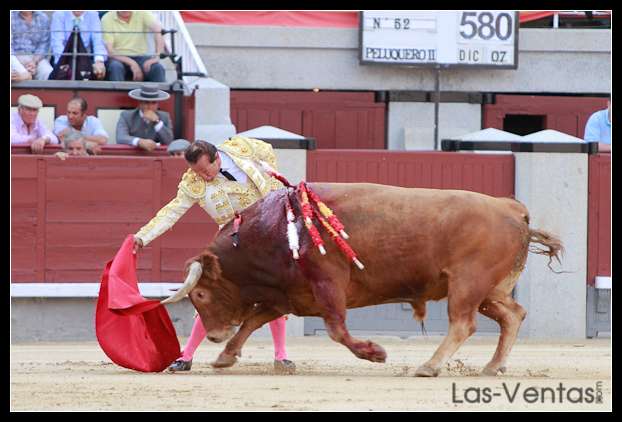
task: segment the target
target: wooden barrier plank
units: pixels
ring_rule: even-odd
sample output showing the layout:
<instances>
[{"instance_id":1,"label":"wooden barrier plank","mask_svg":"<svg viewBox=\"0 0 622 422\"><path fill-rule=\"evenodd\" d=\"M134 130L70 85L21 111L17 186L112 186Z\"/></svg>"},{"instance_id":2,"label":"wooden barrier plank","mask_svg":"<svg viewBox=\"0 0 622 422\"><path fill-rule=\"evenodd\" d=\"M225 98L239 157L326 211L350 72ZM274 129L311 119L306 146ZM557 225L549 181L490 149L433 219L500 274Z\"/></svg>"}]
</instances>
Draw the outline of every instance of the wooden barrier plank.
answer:
<instances>
[{"instance_id":1,"label":"wooden barrier plank","mask_svg":"<svg viewBox=\"0 0 622 422\"><path fill-rule=\"evenodd\" d=\"M595 276L611 276L611 169L611 154L597 154L589 157L588 196L588 250L587 281L588 285L595 285Z\"/></svg>"},{"instance_id":2,"label":"wooden barrier plank","mask_svg":"<svg viewBox=\"0 0 622 422\"><path fill-rule=\"evenodd\" d=\"M135 200L139 201L151 199L152 195L153 181L150 179L142 179L122 178L98 180L87 180L72 178L52 178L47 181L48 197L50 201L95 201L106 200L129 201Z\"/></svg>"},{"instance_id":3,"label":"wooden barrier plank","mask_svg":"<svg viewBox=\"0 0 622 422\"><path fill-rule=\"evenodd\" d=\"M496 196L514 196L514 159L512 155L453 154L432 152L421 152L417 153L393 151L323 150L317 150L308 152L307 161L307 181L344 182L367 182L409 187L448 189L468 189Z\"/></svg>"},{"instance_id":4,"label":"wooden barrier plank","mask_svg":"<svg viewBox=\"0 0 622 422\"><path fill-rule=\"evenodd\" d=\"M80 200L72 201L71 199L50 201L48 202L47 211L47 223L71 222L80 223L108 223L123 224L132 226L132 232L136 231L145 224L153 217L151 207L151 197L146 199L133 201L107 200L90 200L86 201Z\"/></svg>"}]
</instances>

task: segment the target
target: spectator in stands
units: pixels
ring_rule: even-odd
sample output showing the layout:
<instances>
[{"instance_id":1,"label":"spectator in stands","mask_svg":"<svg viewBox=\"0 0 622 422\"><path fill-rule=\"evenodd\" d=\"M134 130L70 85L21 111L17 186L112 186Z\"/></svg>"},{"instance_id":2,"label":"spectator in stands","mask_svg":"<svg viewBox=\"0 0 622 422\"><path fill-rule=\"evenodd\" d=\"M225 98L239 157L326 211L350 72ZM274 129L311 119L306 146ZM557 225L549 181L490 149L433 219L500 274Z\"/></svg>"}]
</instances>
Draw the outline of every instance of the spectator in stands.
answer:
<instances>
[{"instance_id":1,"label":"spectator in stands","mask_svg":"<svg viewBox=\"0 0 622 422\"><path fill-rule=\"evenodd\" d=\"M44 125L38 118L39 109L42 107L42 101L36 96L29 94L24 94L18 98L18 111L11 113L10 136L11 144L18 143L30 143L31 149L33 153L38 153L42 152L46 144L58 144L59 142L56 136L48 129Z\"/></svg>"},{"instance_id":2,"label":"spectator in stands","mask_svg":"<svg viewBox=\"0 0 622 422\"><path fill-rule=\"evenodd\" d=\"M17 58L14 54L10 56L11 66L11 82L17 82L32 79L32 75L26 69Z\"/></svg>"},{"instance_id":3,"label":"spectator in stands","mask_svg":"<svg viewBox=\"0 0 622 422\"><path fill-rule=\"evenodd\" d=\"M51 46L54 62L56 67L60 60L72 33L74 26L78 29L84 46L88 52L95 55L89 59L92 64L92 73L95 79L102 80L105 76L105 62L107 55L101 32L101 23L97 12L93 11L57 11L53 13L51 21ZM76 79L81 79L81 75L76 75Z\"/></svg>"},{"instance_id":4,"label":"spectator in stands","mask_svg":"<svg viewBox=\"0 0 622 422\"><path fill-rule=\"evenodd\" d=\"M62 143L63 147L63 151L54 154L62 160L64 160L69 156L89 156L85 139L82 133L76 130L72 130L66 134Z\"/></svg>"},{"instance_id":5,"label":"spectator in stands","mask_svg":"<svg viewBox=\"0 0 622 422\"><path fill-rule=\"evenodd\" d=\"M123 81L127 80L140 81L165 82L165 69L159 62L159 56L164 50L164 42L161 32L161 25L155 16L150 11L111 11L102 18L103 39L108 52L109 58L107 65L109 81ZM128 32L152 31L155 39L155 53L151 54L148 48L147 33L130 33Z\"/></svg>"},{"instance_id":6,"label":"spectator in stands","mask_svg":"<svg viewBox=\"0 0 622 422\"><path fill-rule=\"evenodd\" d=\"M53 69L47 58L50 48L50 24L48 16L45 13L37 11L13 11L11 15L11 29L12 33L11 46L11 54L15 55L34 79L41 80L47 80L49 75Z\"/></svg>"},{"instance_id":7,"label":"spectator in stands","mask_svg":"<svg viewBox=\"0 0 622 422\"><path fill-rule=\"evenodd\" d=\"M168 146L167 151L170 156L179 157L184 157L184 153L186 149L190 146L190 142L184 139L176 139Z\"/></svg>"},{"instance_id":8,"label":"spectator in stands","mask_svg":"<svg viewBox=\"0 0 622 422\"><path fill-rule=\"evenodd\" d=\"M130 97L139 101L138 109L132 110L128 110L122 112L117 123L116 134L116 139L117 143L131 145L139 147L150 152L161 144L170 144L173 139L173 133L171 127L169 113L158 110L158 102L168 99L170 95L153 85L145 84L141 88L132 90L128 93Z\"/></svg>"},{"instance_id":9,"label":"spectator in stands","mask_svg":"<svg viewBox=\"0 0 622 422\"><path fill-rule=\"evenodd\" d=\"M88 105L85 99L81 97L74 97L67 105L67 114L59 116L55 121L54 126L54 132L62 143L66 134L73 130L79 131L83 135L87 150L94 153L98 153L101 149L101 146L107 144L109 136L96 116L87 116L87 111Z\"/></svg>"},{"instance_id":10,"label":"spectator in stands","mask_svg":"<svg viewBox=\"0 0 622 422\"><path fill-rule=\"evenodd\" d=\"M600 110L592 114L588 120L585 128L584 139L587 142L591 142L598 141L598 148L599 152L611 152L611 96L609 95L607 109Z\"/></svg>"}]
</instances>

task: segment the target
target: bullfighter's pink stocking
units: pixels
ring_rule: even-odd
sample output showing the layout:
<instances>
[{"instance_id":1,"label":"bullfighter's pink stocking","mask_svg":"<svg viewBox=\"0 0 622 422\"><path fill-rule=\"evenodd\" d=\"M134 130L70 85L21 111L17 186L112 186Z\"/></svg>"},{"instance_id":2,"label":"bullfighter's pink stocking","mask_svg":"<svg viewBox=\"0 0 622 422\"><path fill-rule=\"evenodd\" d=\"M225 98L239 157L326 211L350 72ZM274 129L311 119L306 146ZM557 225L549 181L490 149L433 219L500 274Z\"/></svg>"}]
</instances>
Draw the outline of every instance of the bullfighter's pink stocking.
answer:
<instances>
[{"instance_id":1,"label":"bullfighter's pink stocking","mask_svg":"<svg viewBox=\"0 0 622 422\"><path fill-rule=\"evenodd\" d=\"M196 317L192 329L191 334L185 347L182 353L181 359L185 361L190 361L193 357L195 351L199 345L206 336L206 332L203 325L200 317Z\"/></svg>"},{"instance_id":2,"label":"bullfighter's pink stocking","mask_svg":"<svg viewBox=\"0 0 622 422\"><path fill-rule=\"evenodd\" d=\"M273 339L275 355L275 360L280 360L287 359L287 354L285 346L286 342L286 320L284 316L274 320L269 323L270 328Z\"/></svg>"}]
</instances>

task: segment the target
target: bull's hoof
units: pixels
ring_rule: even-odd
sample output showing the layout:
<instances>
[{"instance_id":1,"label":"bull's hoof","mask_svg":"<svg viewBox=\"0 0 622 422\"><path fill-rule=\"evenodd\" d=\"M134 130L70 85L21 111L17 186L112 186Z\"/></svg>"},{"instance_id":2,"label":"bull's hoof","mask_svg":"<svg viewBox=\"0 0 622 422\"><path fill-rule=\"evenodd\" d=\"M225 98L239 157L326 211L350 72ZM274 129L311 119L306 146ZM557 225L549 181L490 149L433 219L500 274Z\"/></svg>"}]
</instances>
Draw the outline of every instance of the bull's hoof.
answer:
<instances>
[{"instance_id":1,"label":"bull's hoof","mask_svg":"<svg viewBox=\"0 0 622 422\"><path fill-rule=\"evenodd\" d=\"M506 372L508 368L504 367L500 367L498 368L486 366L481 373L481 376L496 376L500 373L502 374Z\"/></svg>"},{"instance_id":2,"label":"bull's hoof","mask_svg":"<svg viewBox=\"0 0 622 422\"><path fill-rule=\"evenodd\" d=\"M356 353L357 357L368 360L372 362L381 363L385 363L387 355L385 350L380 346L370 341L367 341L357 348Z\"/></svg>"},{"instance_id":3,"label":"bull's hoof","mask_svg":"<svg viewBox=\"0 0 622 422\"><path fill-rule=\"evenodd\" d=\"M295 374L296 370L296 366L295 363L289 360L284 359L282 360L274 360L274 365L275 373L282 375L291 375Z\"/></svg>"},{"instance_id":4,"label":"bull's hoof","mask_svg":"<svg viewBox=\"0 0 622 422\"><path fill-rule=\"evenodd\" d=\"M218 356L217 360L211 363L211 366L215 368L225 368L233 366L237 361L237 357L234 355L230 355L223 352Z\"/></svg>"},{"instance_id":5,"label":"bull's hoof","mask_svg":"<svg viewBox=\"0 0 622 422\"><path fill-rule=\"evenodd\" d=\"M423 365L418 368L417 369L414 375L416 377L437 377L440 373L440 369L435 369L425 365Z\"/></svg>"}]
</instances>

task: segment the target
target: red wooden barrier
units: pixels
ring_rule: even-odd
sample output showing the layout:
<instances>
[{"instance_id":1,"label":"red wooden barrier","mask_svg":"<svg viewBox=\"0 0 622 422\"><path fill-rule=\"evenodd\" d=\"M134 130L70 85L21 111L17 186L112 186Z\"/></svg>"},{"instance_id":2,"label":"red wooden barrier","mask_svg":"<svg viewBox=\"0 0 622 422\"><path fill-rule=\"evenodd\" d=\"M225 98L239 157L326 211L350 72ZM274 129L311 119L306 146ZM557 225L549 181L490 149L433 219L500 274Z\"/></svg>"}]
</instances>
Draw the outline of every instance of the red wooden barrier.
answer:
<instances>
[{"instance_id":1,"label":"red wooden barrier","mask_svg":"<svg viewBox=\"0 0 622 422\"><path fill-rule=\"evenodd\" d=\"M588 202L588 264L587 269L588 277L587 284L594 285L596 276L611 276L611 198L611 154L597 154L589 157Z\"/></svg>"},{"instance_id":2,"label":"red wooden barrier","mask_svg":"<svg viewBox=\"0 0 622 422\"><path fill-rule=\"evenodd\" d=\"M314 150L307 153L307 180L326 182L367 182L409 187L470 190L500 197L514 197L514 156L510 154L486 154L431 152L336 150Z\"/></svg>"},{"instance_id":3,"label":"red wooden barrier","mask_svg":"<svg viewBox=\"0 0 622 422\"><path fill-rule=\"evenodd\" d=\"M187 167L183 159L164 157L73 157L64 162L53 156L16 155L11 157L12 173L11 197L12 237L11 256L12 282L99 282L105 263L113 257L127 234L134 233L151 219L161 207L174 197L180 177ZM183 279L184 262L202 250L217 230L217 226L198 206L192 208L174 227L140 252L138 263L138 274L141 282L179 281Z\"/></svg>"},{"instance_id":4,"label":"red wooden barrier","mask_svg":"<svg viewBox=\"0 0 622 422\"><path fill-rule=\"evenodd\" d=\"M148 152L140 148L122 144L108 144L101 147L102 151L97 155L114 156L168 156L166 145L162 145L151 152ZM15 144L11 144L11 154L16 155L31 155L32 153L29 143L17 143ZM46 145L41 155L52 155L63 150L60 145L50 144L52 145Z\"/></svg>"},{"instance_id":5,"label":"red wooden barrier","mask_svg":"<svg viewBox=\"0 0 622 422\"><path fill-rule=\"evenodd\" d=\"M231 119L239 133L263 125L272 125L307 137L316 138L318 148L330 148L385 149L385 103L376 103L374 92L294 91L253 91L231 90Z\"/></svg>"}]
</instances>

